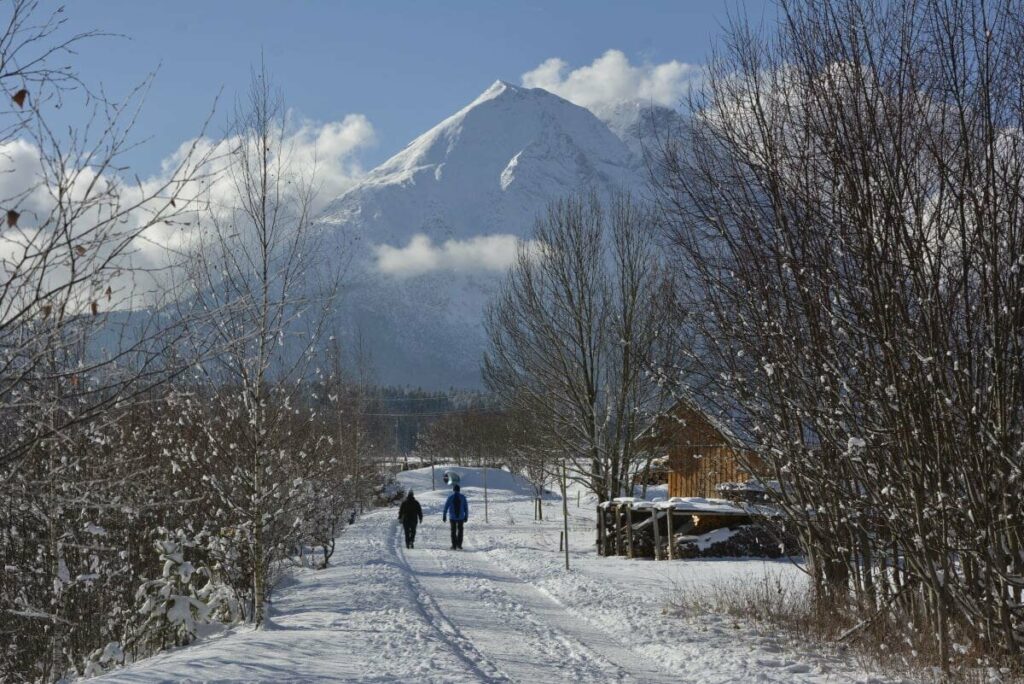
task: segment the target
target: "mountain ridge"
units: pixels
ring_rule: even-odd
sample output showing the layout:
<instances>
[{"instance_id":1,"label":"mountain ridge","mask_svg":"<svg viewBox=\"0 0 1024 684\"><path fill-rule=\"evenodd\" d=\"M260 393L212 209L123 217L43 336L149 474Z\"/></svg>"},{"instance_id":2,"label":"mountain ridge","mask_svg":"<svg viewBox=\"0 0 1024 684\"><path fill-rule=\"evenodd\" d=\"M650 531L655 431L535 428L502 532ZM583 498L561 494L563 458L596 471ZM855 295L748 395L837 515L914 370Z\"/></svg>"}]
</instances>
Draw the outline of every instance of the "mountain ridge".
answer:
<instances>
[{"instance_id":1,"label":"mountain ridge","mask_svg":"<svg viewBox=\"0 0 1024 684\"><path fill-rule=\"evenodd\" d=\"M637 160L623 142L589 111L540 88L524 88L498 80L473 101L410 142L402 150L368 173L359 183L326 206L322 219L329 224L356 224L376 242L404 241L419 231L437 239L495 233L509 233L524 236L531 226L537 204L545 204L553 195L594 188L607 193L613 189L630 189L637 183Z\"/></svg>"}]
</instances>

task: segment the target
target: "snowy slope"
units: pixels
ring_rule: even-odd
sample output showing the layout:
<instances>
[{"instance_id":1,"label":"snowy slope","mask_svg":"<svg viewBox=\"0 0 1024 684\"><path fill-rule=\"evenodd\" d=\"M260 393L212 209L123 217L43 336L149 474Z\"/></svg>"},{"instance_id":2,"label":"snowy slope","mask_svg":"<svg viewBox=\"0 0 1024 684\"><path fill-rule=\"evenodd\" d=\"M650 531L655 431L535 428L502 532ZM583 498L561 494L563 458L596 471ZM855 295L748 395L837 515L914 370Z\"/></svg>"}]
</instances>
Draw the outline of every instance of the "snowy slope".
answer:
<instances>
[{"instance_id":1,"label":"snowy slope","mask_svg":"<svg viewBox=\"0 0 1024 684\"><path fill-rule=\"evenodd\" d=\"M416 273L382 273L377 270L376 249L383 245L402 249L418 234L426 236L438 247L447 240L466 241L477 237L500 235L529 236L538 213L552 200L574 192L596 191L602 197L619 190L640 191L644 183L641 160L609 127L588 110L541 89L524 88L498 81L465 107L420 136L325 208L322 221L334 250L354 242L351 286L334 328L351 339L358 331L374 352L381 382L444 388L451 386L479 387L479 362L484 344L481 312L500 282L502 272L475 261Z\"/></svg>"},{"instance_id":2,"label":"snowy slope","mask_svg":"<svg viewBox=\"0 0 1024 684\"><path fill-rule=\"evenodd\" d=\"M642 160L656 152L660 144L668 136L678 132L685 120L678 112L670 108L638 100L625 100L619 102L595 107L594 112L637 158Z\"/></svg>"},{"instance_id":3,"label":"snowy slope","mask_svg":"<svg viewBox=\"0 0 1024 684\"><path fill-rule=\"evenodd\" d=\"M333 566L323 571L304 570L276 593L267 630L239 629L151 658L99 679L110 682L229 681L543 682L583 681L702 682L852 682L869 680L854 662L823 654L717 615L678 617L664 611L675 593L713 578L733 577L755 582L767 572L783 575L795 584L806 579L788 563L736 560L638 561L596 557L593 548L594 519L591 507L570 508L571 571L565 572L558 549L561 503L555 496L545 502L545 522L534 522L527 484L495 469L488 472L488 523L484 523L482 472L461 468L471 515L466 527L465 552L448 550L448 528L439 520L446 490L431 491L430 468L399 476L416 491L426 513L413 550L405 550L394 507L367 514L339 538Z\"/></svg>"}]
</instances>

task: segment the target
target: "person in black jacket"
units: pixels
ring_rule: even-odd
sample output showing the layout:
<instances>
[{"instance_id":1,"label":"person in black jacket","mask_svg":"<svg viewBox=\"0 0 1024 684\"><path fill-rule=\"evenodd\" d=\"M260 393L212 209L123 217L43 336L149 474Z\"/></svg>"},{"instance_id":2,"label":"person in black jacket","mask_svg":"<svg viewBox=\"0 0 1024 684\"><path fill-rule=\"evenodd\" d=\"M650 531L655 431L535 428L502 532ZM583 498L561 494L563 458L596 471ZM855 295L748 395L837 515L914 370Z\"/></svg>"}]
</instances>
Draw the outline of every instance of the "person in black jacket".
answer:
<instances>
[{"instance_id":1,"label":"person in black jacket","mask_svg":"<svg viewBox=\"0 0 1024 684\"><path fill-rule=\"evenodd\" d=\"M420 503L414 498L412 490L409 490L407 496L403 501L399 509L398 516L402 523L405 532L406 548L414 548L414 542L418 523L422 521L423 515Z\"/></svg>"}]
</instances>

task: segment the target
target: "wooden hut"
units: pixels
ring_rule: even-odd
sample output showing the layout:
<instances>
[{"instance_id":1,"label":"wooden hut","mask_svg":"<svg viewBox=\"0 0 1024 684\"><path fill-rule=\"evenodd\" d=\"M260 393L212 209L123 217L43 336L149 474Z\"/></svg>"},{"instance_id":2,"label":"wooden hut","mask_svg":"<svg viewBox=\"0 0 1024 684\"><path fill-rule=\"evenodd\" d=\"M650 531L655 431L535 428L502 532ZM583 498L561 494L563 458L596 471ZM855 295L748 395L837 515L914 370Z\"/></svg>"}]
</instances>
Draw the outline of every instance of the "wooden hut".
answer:
<instances>
[{"instance_id":1,"label":"wooden hut","mask_svg":"<svg viewBox=\"0 0 1024 684\"><path fill-rule=\"evenodd\" d=\"M770 505L697 497L650 501L624 497L600 503L597 508L597 553L603 556L626 556L630 558L653 558L657 560L706 556L760 556L773 558L799 553L798 541L786 529L781 511Z\"/></svg>"},{"instance_id":2,"label":"wooden hut","mask_svg":"<svg viewBox=\"0 0 1024 684\"><path fill-rule=\"evenodd\" d=\"M739 441L713 418L688 401L680 400L666 413L658 418L637 437L637 447L654 458L664 458L666 465L669 497L716 497L719 484L744 482L757 476L758 460L753 453L743 449Z\"/></svg>"}]
</instances>

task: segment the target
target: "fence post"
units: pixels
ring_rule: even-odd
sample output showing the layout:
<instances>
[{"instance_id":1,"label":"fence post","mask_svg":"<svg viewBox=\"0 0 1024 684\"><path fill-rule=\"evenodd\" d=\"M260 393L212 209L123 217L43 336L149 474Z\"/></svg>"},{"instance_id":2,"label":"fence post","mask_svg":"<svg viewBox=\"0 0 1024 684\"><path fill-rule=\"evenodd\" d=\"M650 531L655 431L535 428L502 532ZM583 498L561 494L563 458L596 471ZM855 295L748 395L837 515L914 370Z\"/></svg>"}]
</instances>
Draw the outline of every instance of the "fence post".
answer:
<instances>
[{"instance_id":1,"label":"fence post","mask_svg":"<svg viewBox=\"0 0 1024 684\"><path fill-rule=\"evenodd\" d=\"M564 528L565 554L565 569L569 570L570 563L568 545L568 530L569 532L568 515L567 486L567 473L565 460L562 461L562 491Z\"/></svg>"}]
</instances>

